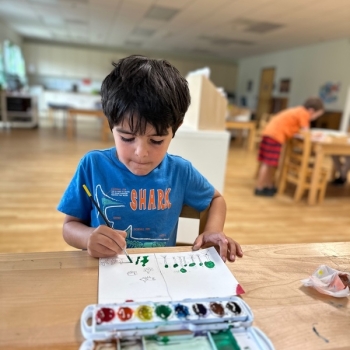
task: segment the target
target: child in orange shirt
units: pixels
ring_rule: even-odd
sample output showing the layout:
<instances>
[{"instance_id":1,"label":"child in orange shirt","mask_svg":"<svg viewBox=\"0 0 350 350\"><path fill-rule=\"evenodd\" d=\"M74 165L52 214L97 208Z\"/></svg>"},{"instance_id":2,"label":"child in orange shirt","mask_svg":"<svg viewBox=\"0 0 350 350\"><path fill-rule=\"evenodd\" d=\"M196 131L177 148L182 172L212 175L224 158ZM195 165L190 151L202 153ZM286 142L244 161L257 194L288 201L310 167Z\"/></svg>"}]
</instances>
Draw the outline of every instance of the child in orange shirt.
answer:
<instances>
[{"instance_id":1,"label":"child in orange shirt","mask_svg":"<svg viewBox=\"0 0 350 350\"><path fill-rule=\"evenodd\" d=\"M287 140L293 137L293 135L301 130L308 130L310 125L310 121L315 120L324 113L324 109L322 101L318 98L310 98L305 101L304 105L282 111L272 118L266 126L263 132L263 137L260 144L258 160L261 164L258 175L255 191L255 195L264 196L272 196L276 193L276 189L274 186L274 177L278 164L282 144Z\"/></svg>"}]
</instances>

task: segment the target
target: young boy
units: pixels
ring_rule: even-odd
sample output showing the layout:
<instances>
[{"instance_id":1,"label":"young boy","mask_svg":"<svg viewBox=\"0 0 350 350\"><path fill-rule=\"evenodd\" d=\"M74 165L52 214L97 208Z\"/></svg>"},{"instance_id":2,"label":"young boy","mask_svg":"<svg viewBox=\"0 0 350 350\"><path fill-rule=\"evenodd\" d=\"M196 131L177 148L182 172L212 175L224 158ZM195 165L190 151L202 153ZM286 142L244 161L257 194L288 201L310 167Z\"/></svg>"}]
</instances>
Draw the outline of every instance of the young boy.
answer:
<instances>
[{"instance_id":1,"label":"young boy","mask_svg":"<svg viewBox=\"0 0 350 350\"><path fill-rule=\"evenodd\" d=\"M276 189L274 186L274 178L278 163L282 144L289 139L300 130L308 130L310 125L310 121L315 120L324 113L324 109L322 101L318 98L310 98L305 101L304 105L282 111L272 118L265 127L262 140L260 144L258 160L260 163L260 167L254 195L263 196L274 196Z\"/></svg>"},{"instance_id":2,"label":"young boy","mask_svg":"<svg viewBox=\"0 0 350 350\"><path fill-rule=\"evenodd\" d=\"M207 244L217 246L223 260L234 261L236 256L242 257L241 246L223 233L226 210L226 205L223 197L189 162L180 157L167 154L168 147L177 130L182 123L190 102L190 96L187 82L171 64L164 60L156 60L134 55L120 60L103 82L101 89L103 111L107 117L114 137L115 147L88 152L81 160L73 177L58 206L58 210L66 214L63 226L63 237L68 244L74 247L87 250L92 257L106 257L115 256L123 251L119 248L175 246L178 222L182 206L186 204L200 211L209 207L207 224L203 233L196 238L192 250L197 250ZM107 218L112 228L107 226L83 189L84 183Z\"/></svg>"}]
</instances>

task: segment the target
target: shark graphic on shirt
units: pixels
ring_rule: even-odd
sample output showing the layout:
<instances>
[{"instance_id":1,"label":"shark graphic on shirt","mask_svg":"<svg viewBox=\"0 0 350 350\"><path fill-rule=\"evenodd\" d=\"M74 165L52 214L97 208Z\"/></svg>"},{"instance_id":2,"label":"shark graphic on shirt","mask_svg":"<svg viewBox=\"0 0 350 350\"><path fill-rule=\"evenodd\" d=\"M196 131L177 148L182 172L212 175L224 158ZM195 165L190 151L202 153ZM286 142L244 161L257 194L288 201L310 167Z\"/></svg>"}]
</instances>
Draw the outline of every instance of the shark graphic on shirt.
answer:
<instances>
[{"instance_id":1,"label":"shark graphic on shirt","mask_svg":"<svg viewBox=\"0 0 350 350\"><path fill-rule=\"evenodd\" d=\"M157 238L141 237L137 237L133 236L133 232L132 225L130 225L124 230L127 234L126 238L127 248L135 248L158 247L164 247L169 239L170 238ZM114 198L106 194L101 187L101 185L97 185L95 191L95 200L104 214L108 221L111 227L114 228L115 222L108 219L108 213L112 208L125 207L125 204L121 201Z\"/></svg>"}]
</instances>

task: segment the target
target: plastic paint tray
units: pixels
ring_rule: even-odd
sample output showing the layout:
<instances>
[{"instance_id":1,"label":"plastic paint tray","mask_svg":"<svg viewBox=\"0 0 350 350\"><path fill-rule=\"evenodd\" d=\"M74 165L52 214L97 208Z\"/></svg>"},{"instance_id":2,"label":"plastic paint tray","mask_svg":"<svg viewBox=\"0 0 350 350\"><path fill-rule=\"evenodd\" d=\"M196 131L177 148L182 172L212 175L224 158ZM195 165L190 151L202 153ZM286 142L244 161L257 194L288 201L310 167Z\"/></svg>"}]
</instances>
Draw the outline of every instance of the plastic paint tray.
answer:
<instances>
[{"instance_id":1,"label":"plastic paint tray","mask_svg":"<svg viewBox=\"0 0 350 350\"><path fill-rule=\"evenodd\" d=\"M191 299L167 302L131 302L107 304L96 304L88 305L84 310L81 317L81 331L86 340L79 350L107 350L111 349L130 350L176 350L180 349L211 350L242 349L249 350L267 350L274 349L270 341L260 330L251 326L253 321L253 315L249 307L241 298L236 296L227 298Z\"/></svg>"}]
</instances>

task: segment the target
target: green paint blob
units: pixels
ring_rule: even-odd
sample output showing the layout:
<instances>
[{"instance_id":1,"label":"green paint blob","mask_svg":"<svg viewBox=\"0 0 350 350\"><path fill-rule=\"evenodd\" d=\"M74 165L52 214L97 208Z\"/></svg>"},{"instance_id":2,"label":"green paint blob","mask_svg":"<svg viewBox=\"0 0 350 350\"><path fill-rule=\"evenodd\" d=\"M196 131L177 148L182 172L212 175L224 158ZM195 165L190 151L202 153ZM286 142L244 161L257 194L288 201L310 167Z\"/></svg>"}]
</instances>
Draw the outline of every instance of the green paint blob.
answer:
<instances>
[{"instance_id":1,"label":"green paint blob","mask_svg":"<svg viewBox=\"0 0 350 350\"><path fill-rule=\"evenodd\" d=\"M165 336L161 338L161 342L165 344L167 344L170 340L170 338L166 336Z\"/></svg>"},{"instance_id":2,"label":"green paint blob","mask_svg":"<svg viewBox=\"0 0 350 350\"><path fill-rule=\"evenodd\" d=\"M168 264L167 265L166 263L165 268L168 268Z\"/></svg>"},{"instance_id":3,"label":"green paint blob","mask_svg":"<svg viewBox=\"0 0 350 350\"><path fill-rule=\"evenodd\" d=\"M142 261L141 262L143 267L149 262L148 257L149 256L143 256Z\"/></svg>"},{"instance_id":4,"label":"green paint blob","mask_svg":"<svg viewBox=\"0 0 350 350\"><path fill-rule=\"evenodd\" d=\"M207 268L213 268L215 265L215 263L211 261L207 261L204 263Z\"/></svg>"},{"instance_id":5,"label":"green paint blob","mask_svg":"<svg viewBox=\"0 0 350 350\"><path fill-rule=\"evenodd\" d=\"M158 305L155 310L157 316L164 320L165 320L171 315L172 311L172 309L166 305Z\"/></svg>"},{"instance_id":6,"label":"green paint blob","mask_svg":"<svg viewBox=\"0 0 350 350\"><path fill-rule=\"evenodd\" d=\"M174 264L173 267L176 268L180 265L177 264Z\"/></svg>"},{"instance_id":7,"label":"green paint blob","mask_svg":"<svg viewBox=\"0 0 350 350\"><path fill-rule=\"evenodd\" d=\"M220 350L224 350L228 349L235 350L239 350L241 349L237 341L230 330L226 330L224 331L220 331L217 333L210 333L210 335L214 342L217 349Z\"/></svg>"},{"instance_id":8,"label":"green paint blob","mask_svg":"<svg viewBox=\"0 0 350 350\"><path fill-rule=\"evenodd\" d=\"M192 267L196 265L195 263L188 264L190 265L188 266Z\"/></svg>"},{"instance_id":9,"label":"green paint blob","mask_svg":"<svg viewBox=\"0 0 350 350\"><path fill-rule=\"evenodd\" d=\"M203 266L203 263L198 264L201 266Z\"/></svg>"},{"instance_id":10,"label":"green paint blob","mask_svg":"<svg viewBox=\"0 0 350 350\"><path fill-rule=\"evenodd\" d=\"M150 321L153 317L153 310L150 306L146 305L142 305L137 308L135 313L140 320L143 321Z\"/></svg>"},{"instance_id":11,"label":"green paint blob","mask_svg":"<svg viewBox=\"0 0 350 350\"><path fill-rule=\"evenodd\" d=\"M182 269L181 267L180 272L185 273L187 272L187 270L183 268Z\"/></svg>"}]
</instances>

